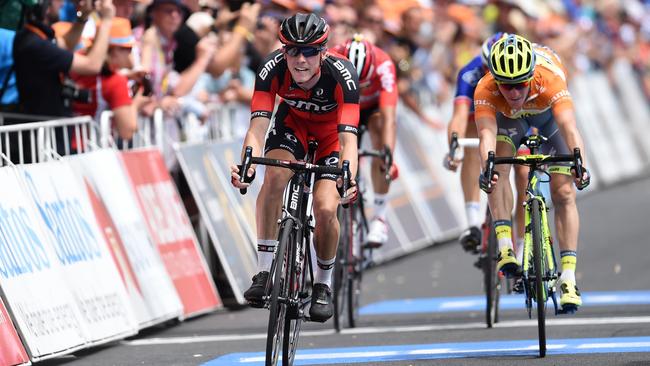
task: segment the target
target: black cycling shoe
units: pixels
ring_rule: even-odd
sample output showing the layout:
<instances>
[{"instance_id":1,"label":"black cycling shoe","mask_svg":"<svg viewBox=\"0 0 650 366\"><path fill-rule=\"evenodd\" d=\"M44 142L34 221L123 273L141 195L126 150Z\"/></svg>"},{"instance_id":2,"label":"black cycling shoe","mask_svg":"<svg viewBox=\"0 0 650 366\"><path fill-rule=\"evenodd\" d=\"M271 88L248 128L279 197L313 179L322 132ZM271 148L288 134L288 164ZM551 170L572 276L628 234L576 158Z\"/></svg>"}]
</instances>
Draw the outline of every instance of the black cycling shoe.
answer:
<instances>
[{"instance_id":1,"label":"black cycling shoe","mask_svg":"<svg viewBox=\"0 0 650 366\"><path fill-rule=\"evenodd\" d=\"M252 277L252 284L249 289L244 292L244 298L248 301L251 306L256 307L263 307L263 297L265 294L266 284L268 280L269 276L269 271L262 271Z\"/></svg>"},{"instance_id":2,"label":"black cycling shoe","mask_svg":"<svg viewBox=\"0 0 650 366\"><path fill-rule=\"evenodd\" d=\"M310 320L318 322L324 322L333 316L332 292L327 284L320 283L316 283L313 288L310 311Z\"/></svg>"},{"instance_id":3,"label":"black cycling shoe","mask_svg":"<svg viewBox=\"0 0 650 366\"><path fill-rule=\"evenodd\" d=\"M481 243L481 238L482 234L480 228L473 226L463 232L459 240L461 245L465 251L471 252L477 252L478 248Z\"/></svg>"}]
</instances>

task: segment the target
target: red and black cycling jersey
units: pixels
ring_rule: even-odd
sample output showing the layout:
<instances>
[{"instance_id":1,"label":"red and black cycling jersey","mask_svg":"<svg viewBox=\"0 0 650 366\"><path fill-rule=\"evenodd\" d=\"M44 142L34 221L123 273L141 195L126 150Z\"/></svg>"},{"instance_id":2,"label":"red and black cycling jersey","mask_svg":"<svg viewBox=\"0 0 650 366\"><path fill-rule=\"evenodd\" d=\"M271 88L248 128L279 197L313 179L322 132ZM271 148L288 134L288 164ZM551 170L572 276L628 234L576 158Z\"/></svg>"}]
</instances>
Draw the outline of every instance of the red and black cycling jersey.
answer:
<instances>
[{"instance_id":1,"label":"red and black cycling jersey","mask_svg":"<svg viewBox=\"0 0 650 366\"><path fill-rule=\"evenodd\" d=\"M327 53L321 67L321 76L316 85L309 90L303 90L293 81L281 50L275 50L262 63L256 75L255 89L251 105L251 118L260 117L271 118L274 107L276 95L280 96L283 102L289 106L289 112L295 119L318 123L338 123L338 132L350 132L356 134L359 120L359 86L358 77L353 65L346 59L333 54Z\"/></svg>"}]
</instances>

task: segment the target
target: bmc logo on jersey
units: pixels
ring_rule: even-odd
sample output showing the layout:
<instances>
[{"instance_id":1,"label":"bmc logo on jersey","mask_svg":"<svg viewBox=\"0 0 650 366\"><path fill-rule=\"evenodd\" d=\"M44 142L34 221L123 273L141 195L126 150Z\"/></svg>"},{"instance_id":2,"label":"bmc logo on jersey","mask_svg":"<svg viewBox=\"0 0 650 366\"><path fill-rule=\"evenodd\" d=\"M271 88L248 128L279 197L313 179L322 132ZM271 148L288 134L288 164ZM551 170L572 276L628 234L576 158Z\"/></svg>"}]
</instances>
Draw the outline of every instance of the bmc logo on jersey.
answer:
<instances>
[{"instance_id":1,"label":"bmc logo on jersey","mask_svg":"<svg viewBox=\"0 0 650 366\"><path fill-rule=\"evenodd\" d=\"M267 76L268 76L270 72L277 64L277 63L281 61L283 57L283 53L280 53L277 55L272 59L266 62L261 70L258 75L261 79L261 80L265 80Z\"/></svg>"},{"instance_id":2,"label":"bmc logo on jersey","mask_svg":"<svg viewBox=\"0 0 650 366\"><path fill-rule=\"evenodd\" d=\"M325 113L329 112L333 110L337 107L337 103L326 104L322 105L314 103L310 101L300 100L293 100L284 98L284 101L289 105L301 111L311 112L318 113Z\"/></svg>"},{"instance_id":3,"label":"bmc logo on jersey","mask_svg":"<svg viewBox=\"0 0 650 366\"><path fill-rule=\"evenodd\" d=\"M350 70L346 69L344 64L339 60L338 60L333 63L333 64L337 70L338 70L345 81L346 85L347 86L349 90L356 90L357 88L356 84L352 77Z\"/></svg>"}]
</instances>

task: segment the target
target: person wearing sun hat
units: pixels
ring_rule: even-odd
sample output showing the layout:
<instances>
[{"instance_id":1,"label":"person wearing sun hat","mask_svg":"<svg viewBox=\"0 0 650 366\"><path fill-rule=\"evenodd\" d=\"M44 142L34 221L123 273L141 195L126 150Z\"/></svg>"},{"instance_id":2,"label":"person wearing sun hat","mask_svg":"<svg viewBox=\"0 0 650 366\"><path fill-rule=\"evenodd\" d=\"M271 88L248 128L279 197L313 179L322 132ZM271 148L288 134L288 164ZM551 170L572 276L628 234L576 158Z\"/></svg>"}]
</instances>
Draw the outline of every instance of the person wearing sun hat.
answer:
<instances>
[{"instance_id":1,"label":"person wearing sun hat","mask_svg":"<svg viewBox=\"0 0 650 366\"><path fill-rule=\"evenodd\" d=\"M73 75L73 79L81 87L91 91L92 99L89 103L74 102L73 109L76 115L89 115L98 120L101 113L106 110L111 110L113 114L113 126L117 131L120 137L124 139L130 139L137 128L137 111L139 106L148 101L149 97L143 96L143 89L139 87L132 98L129 90L127 77L118 71L125 69L131 69L133 65L131 51L135 44L135 40L133 36L130 21L125 18L115 17L112 22L109 35L109 49L100 74L93 76L83 76Z\"/></svg>"}]
</instances>

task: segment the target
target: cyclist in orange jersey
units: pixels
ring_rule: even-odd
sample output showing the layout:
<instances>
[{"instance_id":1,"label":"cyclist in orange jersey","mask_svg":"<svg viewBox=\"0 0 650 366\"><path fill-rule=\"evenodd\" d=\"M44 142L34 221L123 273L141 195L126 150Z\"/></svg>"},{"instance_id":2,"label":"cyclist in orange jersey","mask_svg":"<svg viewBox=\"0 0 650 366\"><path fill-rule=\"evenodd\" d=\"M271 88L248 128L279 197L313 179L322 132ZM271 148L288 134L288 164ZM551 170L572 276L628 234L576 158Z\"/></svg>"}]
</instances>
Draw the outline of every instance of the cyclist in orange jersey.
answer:
<instances>
[{"instance_id":1,"label":"cyclist in orange jersey","mask_svg":"<svg viewBox=\"0 0 650 366\"><path fill-rule=\"evenodd\" d=\"M583 140L577 128L574 108L566 81L566 72L559 58L548 48L536 46L522 36L512 34L496 42L491 48L488 66L491 71L478 82L474 97L476 122L480 140L479 151L483 162L487 160L489 151L495 151L497 156L514 156L520 141L531 127L538 128L539 134L549 139L540 151L545 154L568 154L576 147L584 152ZM560 304L563 310L574 310L582 304L580 293L576 285L575 273L579 226L579 217L575 200L576 193L571 184L572 180L579 189L587 187L590 181L589 171L585 169L582 177L573 177L569 164L555 164L548 168L553 176L551 182L551 194L555 209L555 225L561 251ZM481 174L479 180L480 188L491 194L489 200L499 247L498 268L508 276L515 275L520 264L514 253L509 220L513 202L512 191L508 179L495 186L500 176L509 177L510 165L498 165L492 178Z\"/></svg>"}]
</instances>

